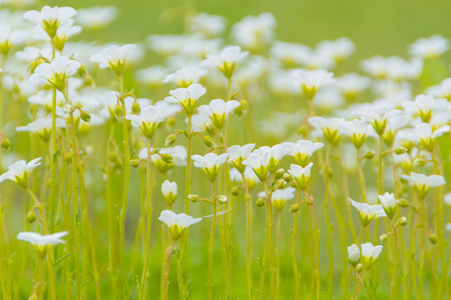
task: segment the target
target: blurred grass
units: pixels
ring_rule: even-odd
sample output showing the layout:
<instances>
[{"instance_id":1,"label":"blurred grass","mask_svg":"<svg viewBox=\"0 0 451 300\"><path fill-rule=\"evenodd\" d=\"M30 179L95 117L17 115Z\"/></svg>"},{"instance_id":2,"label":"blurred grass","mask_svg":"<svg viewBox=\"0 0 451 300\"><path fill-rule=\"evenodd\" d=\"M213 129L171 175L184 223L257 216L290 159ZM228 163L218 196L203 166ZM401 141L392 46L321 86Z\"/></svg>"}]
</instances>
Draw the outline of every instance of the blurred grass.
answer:
<instances>
[{"instance_id":1,"label":"blurred grass","mask_svg":"<svg viewBox=\"0 0 451 300\"><path fill-rule=\"evenodd\" d=\"M263 0L259 1L251 0L244 1L240 0L217 1L205 0L190 0L196 11L222 15L228 18L230 25L249 15L255 15L267 11L272 12L278 23L276 31L277 38L281 40L297 42L312 46L323 39L333 39L343 36L349 36L357 45L357 52L353 59L355 61L377 54L386 55L406 55L406 46L418 38L442 33L445 37L451 37L451 2L447 0L384 0L372 1L350 0L318 0L314 1L298 0ZM143 0L52 0L43 2L50 5L68 5L78 8L100 5L109 5L118 6L120 13L118 19L99 37L99 41L106 42L114 41L121 42L143 42L147 35L158 33L181 33L183 28L184 1L170 0L161 1Z\"/></svg>"}]
</instances>

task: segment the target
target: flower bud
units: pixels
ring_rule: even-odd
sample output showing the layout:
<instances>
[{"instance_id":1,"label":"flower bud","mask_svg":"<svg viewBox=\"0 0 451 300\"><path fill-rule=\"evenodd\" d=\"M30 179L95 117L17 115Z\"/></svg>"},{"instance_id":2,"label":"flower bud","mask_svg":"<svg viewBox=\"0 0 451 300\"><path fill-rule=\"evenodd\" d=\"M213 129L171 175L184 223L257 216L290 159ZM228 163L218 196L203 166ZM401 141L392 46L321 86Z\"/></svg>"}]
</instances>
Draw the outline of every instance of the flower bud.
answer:
<instances>
[{"instance_id":1,"label":"flower bud","mask_svg":"<svg viewBox=\"0 0 451 300\"><path fill-rule=\"evenodd\" d=\"M176 124L175 123L176 120L174 116L167 118L167 122L166 123L168 127L172 127Z\"/></svg>"},{"instance_id":2,"label":"flower bud","mask_svg":"<svg viewBox=\"0 0 451 300\"><path fill-rule=\"evenodd\" d=\"M173 158L171 154L167 153L160 153L160 156L163 161L169 164L173 162Z\"/></svg>"},{"instance_id":3,"label":"flower bud","mask_svg":"<svg viewBox=\"0 0 451 300\"><path fill-rule=\"evenodd\" d=\"M125 112L124 111L124 110L121 105L119 105L119 104L115 106L114 113L117 119L120 120L123 118Z\"/></svg>"},{"instance_id":4,"label":"flower bud","mask_svg":"<svg viewBox=\"0 0 451 300\"><path fill-rule=\"evenodd\" d=\"M168 136L165 141L165 146L168 147L172 145L175 141L176 139L176 135L174 134L172 134Z\"/></svg>"},{"instance_id":5,"label":"flower bud","mask_svg":"<svg viewBox=\"0 0 451 300\"><path fill-rule=\"evenodd\" d=\"M138 159L134 159L130 160L130 165L134 168L140 167L139 166L140 160Z\"/></svg>"},{"instance_id":6,"label":"flower bud","mask_svg":"<svg viewBox=\"0 0 451 300\"><path fill-rule=\"evenodd\" d=\"M228 200L227 196L223 195L219 195L221 196L217 196L217 198L216 198L220 204L225 204Z\"/></svg>"},{"instance_id":7,"label":"flower bud","mask_svg":"<svg viewBox=\"0 0 451 300\"><path fill-rule=\"evenodd\" d=\"M1 144L1 147L5 150L9 150L11 145L11 143L7 137L5 137L7 136L3 137Z\"/></svg>"},{"instance_id":8,"label":"flower bud","mask_svg":"<svg viewBox=\"0 0 451 300\"><path fill-rule=\"evenodd\" d=\"M400 226L404 226L407 225L407 218L405 217L401 217L398 221L398 222Z\"/></svg>"},{"instance_id":9,"label":"flower bud","mask_svg":"<svg viewBox=\"0 0 451 300\"><path fill-rule=\"evenodd\" d=\"M206 132L213 135L215 133L215 129L214 125L210 122L208 122L205 124L205 128Z\"/></svg>"},{"instance_id":10,"label":"flower bud","mask_svg":"<svg viewBox=\"0 0 451 300\"><path fill-rule=\"evenodd\" d=\"M79 109L80 113L80 117L83 121L88 122L90 122L91 118L90 114L87 112L83 110Z\"/></svg>"},{"instance_id":11,"label":"flower bud","mask_svg":"<svg viewBox=\"0 0 451 300\"><path fill-rule=\"evenodd\" d=\"M136 101L134 101L132 105L132 114L136 115L140 115L141 109L139 103Z\"/></svg>"},{"instance_id":12,"label":"flower bud","mask_svg":"<svg viewBox=\"0 0 451 300\"><path fill-rule=\"evenodd\" d=\"M402 154L407 152L407 149L403 147L399 147L395 149L395 153L398 155Z\"/></svg>"},{"instance_id":13,"label":"flower bud","mask_svg":"<svg viewBox=\"0 0 451 300\"><path fill-rule=\"evenodd\" d=\"M194 203L198 202L199 198L199 196L197 195L188 195L188 199L192 202Z\"/></svg>"},{"instance_id":14,"label":"flower bud","mask_svg":"<svg viewBox=\"0 0 451 300\"><path fill-rule=\"evenodd\" d=\"M374 150L370 150L361 158L368 159L372 159L374 157L375 153L375 151Z\"/></svg>"},{"instance_id":15,"label":"flower bud","mask_svg":"<svg viewBox=\"0 0 451 300\"><path fill-rule=\"evenodd\" d=\"M292 181L292 176L288 173L284 173L283 178L287 183Z\"/></svg>"},{"instance_id":16,"label":"flower bud","mask_svg":"<svg viewBox=\"0 0 451 300\"><path fill-rule=\"evenodd\" d=\"M359 247L355 244L353 244L353 245L347 248L348 252L348 260L349 262L354 268L359 264L360 260L360 251Z\"/></svg>"},{"instance_id":17,"label":"flower bud","mask_svg":"<svg viewBox=\"0 0 451 300\"><path fill-rule=\"evenodd\" d=\"M237 196L238 196L240 192L240 188L238 187L234 187L233 189L232 187L231 194L236 197Z\"/></svg>"},{"instance_id":18,"label":"flower bud","mask_svg":"<svg viewBox=\"0 0 451 300\"><path fill-rule=\"evenodd\" d=\"M213 145L214 145L212 140L211 137L207 136L204 136L203 140L205 145L208 147L213 147Z\"/></svg>"},{"instance_id":19,"label":"flower bud","mask_svg":"<svg viewBox=\"0 0 451 300\"><path fill-rule=\"evenodd\" d=\"M283 189L283 188L285 184L285 180L281 179L280 179L276 181L275 185L276 189Z\"/></svg>"},{"instance_id":20,"label":"flower bud","mask_svg":"<svg viewBox=\"0 0 451 300\"><path fill-rule=\"evenodd\" d=\"M379 238L379 239L381 242L385 242L388 238L387 234L383 233L385 234L382 234Z\"/></svg>"},{"instance_id":21,"label":"flower bud","mask_svg":"<svg viewBox=\"0 0 451 300\"><path fill-rule=\"evenodd\" d=\"M259 207L260 207L264 206L265 202L262 198L258 198L256 202L256 206Z\"/></svg>"},{"instance_id":22,"label":"flower bud","mask_svg":"<svg viewBox=\"0 0 451 300\"><path fill-rule=\"evenodd\" d=\"M359 273L361 273L363 270L363 264L359 263L356 267L356 271Z\"/></svg>"},{"instance_id":23,"label":"flower bud","mask_svg":"<svg viewBox=\"0 0 451 300\"><path fill-rule=\"evenodd\" d=\"M431 233L429 236L429 240L433 245L434 243L434 245L438 243L438 239L436 234L435 233Z\"/></svg>"},{"instance_id":24,"label":"flower bud","mask_svg":"<svg viewBox=\"0 0 451 300\"><path fill-rule=\"evenodd\" d=\"M409 205L409 201L405 199L398 199L397 202L398 205L404 208L407 208Z\"/></svg>"},{"instance_id":25,"label":"flower bud","mask_svg":"<svg viewBox=\"0 0 451 300\"><path fill-rule=\"evenodd\" d=\"M275 179L282 179L285 173L285 170L281 168L277 170L276 169L275 175Z\"/></svg>"},{"instance_id":26,"label":"flower bud","mask_svg":"<svg viewBox=\"0 0 451 300\"><path fill-rule=\"evenodd\" d=\"M35 222L36 218L36 216L33 210L31 211L27 214L27 215L26 219L27 223L31 224Z\"/></svg>"},{"instance_id":27,"label":"flower bud","mask_svg":"<svg viewBox=\"0 0 451 300\"><path fill-rule=\"evenodd\" d=\"M298 204L295 204L291 205L289 209L291 213L295 213L299 211L300 205Z\"/></svg>"}]
</instances>

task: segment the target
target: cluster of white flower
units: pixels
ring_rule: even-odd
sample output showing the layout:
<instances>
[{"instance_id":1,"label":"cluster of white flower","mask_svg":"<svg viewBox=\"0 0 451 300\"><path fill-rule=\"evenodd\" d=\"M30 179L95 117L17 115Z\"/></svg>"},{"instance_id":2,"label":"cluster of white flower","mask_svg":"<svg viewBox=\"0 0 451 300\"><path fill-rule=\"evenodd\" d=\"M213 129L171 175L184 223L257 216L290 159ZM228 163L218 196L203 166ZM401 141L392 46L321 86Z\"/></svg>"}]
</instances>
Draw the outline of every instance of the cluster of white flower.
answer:
<instances>
[{"instance_id":1,"label":"cluster of white flower","mask_svg":"<svg viewBox=\"0 0 451 300\"><path fill-rule=\"evenodd\" d=\"M232 228L241 204L238 200L244 194L246 222L246 251L246 279L248 297L254 298L253 236L256 232L265 239L261 246L259 299L265 298L265 281L269 272L269 299L279 299L281 277L281 238L287 223L285 203L292 200L289 210L293 215L292 244L294 299L301 299L301 286L298 231L310 234L312 243L307 250L311 274L302 279L318 300L322 295L322 276L327 278L327 293L333 295L338 267L334 263L334 251L347 257L352 269L339 269L345 299L352 279L355 300L382 250L389 251L392 266L391 299L397 297L396 284L401 283L398 259L403 258L404 278L408 291L429 272L435 286L441 286L437 299L448 289L447 275L431 275L447 272L446 243L445 204L450 204L451 194L445 194L445 178L449 178L451 106L451 78L437 78L437 70L425 67L432 61L440 67L443 63L439 57L449 49L449 41L438 35L417 41L409 46L410 59L376 56L360 62L363 74L343 72L341 67L356 48L348 38L321 42L315 47L275 40L275 18L269 13L247 17L231 26L232 46L221 40L227 28L225 18L201 13L191 19L185 35L151 35L143 44L101 45L69 41L72 36L84 30L99 30L114 20L118 11L113 7L98 7L76 11L73 7L45 7L27 12L14 21L0 22L0 95L28 102L31 113L17 119L9 114L13 107L24 109L20 101L0 102L0 138L2 147L21 154L18 140L31 135L31 153L42 154L42 177L30 172L41 164L41 158L12 163L0 177L0 182L11 180L26 190L35 204L28 213L26 231L18 234L17 239L31 242L41 262L48 258L48 282L39 276L34 292L55 300L55 284L66 281L79 300L84 293L83 286L93 278L97 298L108 277L103 278L100 269L107 269L113 284L120 283L110 298L129 298L133 287L138 290L139 299L146 299L151 269L151 245L162 244L161 299L167 299L171 258L178 242L178 290L182 299L188 293L182 267L188 245L188 228L204 219L212 218L208 246L207 297L213 300L213 263L216 229L220 228L225 265L224 276L226 298L232 298ZM108 252L108 267L102 266L95 240L108 231ZM263 215L250 207L253 198L257 207L266 207L266 227L259 231L252 225L253 214ZM141 70L135 68L147 49L160 56L160 63ZM158 208L163 226L160 242L152 232L153 205ZM65 243L61 238L68 235L64 255L48 250L48 246ZM206 210L189 202L211 205L211 215L195 219L188 214L203 215ZM8 258L2 245L0 277L6 275L5 262ZM329 251L329 270L322 266L324 244ZM134 252L130 256L126 250L132 234L136 234ZM179 204L177 184L185 184L184 201ZM362 226L355 226L351 206L358 210ZM98 221L87 212L92 209L105 216ZM433 252L439 259L429 264L424 258ZM298 228L299 216L306 219L306 228ZM142 265L135 260L142 245ZM100 180L90 162L102 170ZM147 166L139 172L132 171L131 167L139 168L141 162ZM142 200L138 205L130 199L139 194ZM431 188L435 191L435 203L429 201ZM185 167L185 178L181 176L176 167ZM139 214L138 229L130 225ZM34 208L39 209L39 222L35 222ZM202 169L208 180L195 170L192 166ZM0 217L8 218L2 203ZM340 235L332 235L335 221ZM391 244L372 246L392 238ZM415 290L417 298L424 297L425 292ZM161 194L152 193L155 186L161 187ZM139 98L138 94L151 96L156 99ZM28 232L32 228L46 235ZM93 205L94 197L103 201Z\"/></svg>"}]
</instances>

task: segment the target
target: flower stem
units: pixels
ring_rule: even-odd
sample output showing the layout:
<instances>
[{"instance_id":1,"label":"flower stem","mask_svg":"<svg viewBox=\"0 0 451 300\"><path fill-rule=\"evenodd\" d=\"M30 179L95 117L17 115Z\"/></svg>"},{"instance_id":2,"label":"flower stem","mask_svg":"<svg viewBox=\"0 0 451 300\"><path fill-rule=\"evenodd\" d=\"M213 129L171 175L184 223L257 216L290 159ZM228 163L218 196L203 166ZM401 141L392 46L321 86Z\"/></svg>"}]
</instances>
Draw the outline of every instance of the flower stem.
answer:
<instances>
[{"instance_id":1,"label":"flower stem","mask_svg":"<svg viewBox=\"0 0 451 300\"><path fill-rule=\"evenodd\" d=\"M170 268L170 263L174 248L175 244L175 240L173 239L171 246L167 249L167 258L165 264L166 267L164 277L164 286L163 299L166 300L168 299L168 293L169 279L168 281Z\"/></svg>"},{"instance_id":2,"label":"flower stem","mask_svg":"<svg viewBox=\"0 0 451 300\"><path fill-rule=\"evenodd\" d=\"M213 280L213 255L214 237L216 226L217 203L216 196L216 190L214 181L212 181L212 195L213 211L211 227L209 240L208 259L208 279L207 283L208 299L210 300L214 298L212 298Z\"/></svg>"},{"instance_id":3,"label":"flower stem","mask_svg":"<svg viewBox=\"0 0 451 300\"><path fill-rule=\"evenodd\" d=\"M299 299L300 291L299 280L300 282L300 277L297 258L297 233L298 227L299 211L298 211L294 213L294 220L292 232L292 261L295 286L294 291L295 289L294 299ZM297 197L297 201L296 204L300 206L301 196L301 191L302 190L298 189Z\"/></svg>"},{"instance_id":4,"label":"flower stem","mask_svg":"<svg viewBox=\"0 0 451 300\"><path fill-rule=\"evenodd\" d=\"M252 243L252 213L251 198L249 194L249 188L247 184L244 172L240 175L242 175L243 183L245 192L246 212L246 264L247 284L247 288L248 298L252 299Z\"/></svg>"},{"instance_id":5,"label":"flower stem","mask_svg":"<svg viewBox=\"0 0 451 300\"><path fill-rule=\"evenodd\" d=\"M397 274L398 254L398 234L395 227L393 220L389 220L394 233L393 255L393 257L392 276L391 285L390 298L391 300L396 298L396 291L397 287L396 286L397 278Z\"/></svg>"},{"instance_id":6,"label":"flower stem","mask_svg":"<svg viewBox=\"0 0 451 300\"><path fill-rule=\"evenodd\" d=\"M120 242L120 251L121 273L122 282L124 295L124 299L129 299L128 290L128 285L126 272L125 251L125 219L127 208L129 194L130 172L130 152L128 126L127 120L124 117L123 122L124 148L125 159L124 166L125 171L124 178L124 188L123 193L122 206L119 218ZM119 75L120 83L120 92L121 96L124 95L124 81L123 74ZM125 115L126 113L125 99L121 99L121 104Z\"/></svg>"},{"instance_id":7,"label":"flower stem","mask_svg":"<svg viewBox=\"0 0 451 300\"><path fill-rule=\"evenodd\" d=\"M139 290L139 299L145 299L146 279L148 271L148 267L150 258L150 243L151 231L152 213L151 190L151 141L152 140L148 139L147 152L146 177L146 210L147 214L145 234L146 238L145 240L144 255L143 253L144 259L144 263L143 268Z\"/></svg>"}]
</instances>

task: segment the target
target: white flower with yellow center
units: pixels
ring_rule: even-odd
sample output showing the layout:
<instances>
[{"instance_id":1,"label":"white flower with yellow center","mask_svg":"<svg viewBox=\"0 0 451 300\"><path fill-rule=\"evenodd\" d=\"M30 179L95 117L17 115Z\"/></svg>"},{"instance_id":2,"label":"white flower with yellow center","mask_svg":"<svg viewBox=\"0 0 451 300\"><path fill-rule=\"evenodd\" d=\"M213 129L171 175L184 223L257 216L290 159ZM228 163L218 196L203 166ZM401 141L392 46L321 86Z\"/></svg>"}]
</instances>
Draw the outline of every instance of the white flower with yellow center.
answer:
<instances>
[{"instance_id":1,"label":"white flower with yellow center","mask_svg":"<svg viewBox=\"0 0 451 300\"><path fill-rule=\"evenodd\" d=\"M365 142L367 137L377 137L376 133L371 125L364 121L356 119L343 123L343 134L348 135L356 148L360 149Z\"/></svg>"},{"instance_id":2,"label":"white flower with yellow center","mask_svg":"<svg viewBox=\"0 0 451 300\"><path fill-rule=\"evenodd\" d=\"M192 115L195 109L195 106L199 98L206 93L206 88L199 84L195 83L185 88L180 88L170 91L171 96L165 98L164 100L169 103L175 103L180 105L188 116Z\"/></svg>"},{"instance_id":3,"label":"white flower with yellow center","mask_svg":"<svg viewBox=\"0 0 451 300\"><path fill-rule=\"evenodd\" d=\"M303 91L309 98L309 99L313 99L316 94L321 87L328 84L334 82L333 73L328 72L324 70L313 70L309 71L300 69L298 70L294 70L291 74L292 79L301 87Z\"/></svg>"},{"instance_id":4,"label":"white flower with yellow center","mask_svg":"<svg viewBox=\"0 0 451 300\"><path fill-rule=\"evenodd\" d=\"M369 270L374 264L376 260L380 254L383 248L384 247L380 245L378 246L372 246L374 245L370 243L366 243L361 245L362 255L362 262L366 269Z\"/></svg>"},{"instance_id":5,"label":"white flower with yellow center","mask_svg":"<svg viewBox=\"0 0 451 300\"><path fill-rule=\"evenodd\" d=\"M393 219L396 209L397 204L393 193L386 193L383 195L378 195L379 200L381 203L387 216L389 219Z\"/></svg>"},{"instance_id":6,"label":"white flower with yellow center","mask_svg":"<svg viewBox=\"0 0 451 300\"><path fill-rule=\"evenodd\" d=\"M161 187L161 191L165 198L167 205L170 206L173 204L176 198L177 194L177 183L175 182L170 182L169 180L165 180Z\"/></svg>"},{"instance_id":7,"label":"white flower with yellow center","mask_svg":"<svg viewBox=\"0 0 451 300\"><path fill-rule=\"evenodd\" d=\"M228 158L228 154L226 153L222 154L218 156L217 154L213 153L209 153L204 156L197 155L193 155L191 158L193 159L194 163L195 166L203 169L205 173L211 181L215 181L216 178L219 171L219 167L222 165L226 162Z\"/></svg>"},{"instance_id":8,"label":"white flower with yellow center","mask_svg":"<svg viewBox=\"0 0 451 300\"><path fill-rule=\"evenodd\" d=\"M174 241L178 240L185 229L201 221L203 218L194 218L190 216L183 213L179 214L174 213L170 210L163 210L160 215L158 219L167 225L171 233L171 235Z\"/></svg>"},{"instance_id":9,"label":"white flower with yellow center","mask_svg":"<svg viewBox=\"0 0 451 300\"><path fill-rule=\"evenodd\" d=\"M347 247L348 253L348 260L353 267L355 268L360 261L360 251L359 247L355 244L351 245L352 246Z\"/></svg>"},{"instance_id":10,"label":"white flower with yellow center","mask_svg":"<svg viewBox=\"0 0 451 300\"><path fill-rule=\"evenodd\" d=\"M33 10L25 12L23 16L25 19L34 23L41 27L47 33L50 38L54 38L60 25L69 20L77 14L76 10L70 7L53 7L45 6L39 11Z\"/></svg>"},{"instance_id":11,"label":"white flower with yellow center","mask_svg":"<svg viewBox=\"0 0 451 300\"><path fill-rule=\"evenodd\" d=\"M231 78L234 72L236 66L239 61L246 57L250 53L246 52L242 52L240 46L230 46L225 48L218 54L208 54L206 57L206 62L214 65L223 73L226 78Z\"/></svg>"},{"instance_id":12,"label":"white flower with yellow center","mask_svg":"<svg viewBox=\"0 0 451 300\"><path fill-rule=\"evenodd\" d=\"M125 117L127 119L131 121L132 126L141 128L145 136L149 139L151 139L157 128L158 124L164 121L166 114L162 112L156 107L151 105L142 109L139 116L135 115L129 115Z\"/></svg>"},{"instance_id":13,"label":"white flower with yellow center","mask_svg":"<svg viewBox=\"0 0 451 300\"><path fill-rule=\"evenodd\" d=\"M48 235L41 235L37 233L31 232L21 232L17 235L17 239L20 240L30 242L41 260L45 258L47 251L47 247L59 244L65 244L65 241L60 239L65 236L69 233L65 231L66 232L60 232Z\"/></svg>"},{"instance_id":14,"label":"white flower with yellow center","mask_svg":"<svg viewBox=\"0 0 451 300\"><path fill-rule=\"evenodd\" d=\"M310 162L306 167L302 167L298 165L292 164L291 163L290 168L287 172L291 175L299 189L305 191L309 182L311 174L311 169L314 163Z\"/></svg>"},{"instance_id":15,"label":"white flower with yellow center","mask_svg":"<svg viewBox=\"0 0 451 300\"><path fill-rule=\"evenodd\" d=\"M426 58L435 58L440 56L444 53L448 51L450 47L449 41L440 35L435 35L428 38L423 38L419 39L409 46L409 50L410 54L417 57Z\"/></svg>"},{"instance_id":16,"label":"white flower with yellow center","mask_svg":"<svg viewBox=\"0 0 451 300\"><path fill-rule=\"evenodd\" d=\"M304 167L308 164L308 161L316 151L324 147L324 144L319 142L314 142L307 140L300 140L295 143L282 143L288 149L290 154L294 157L296 163Z\"/></svg>"},{"instance_id":17,"label":"white flower with yellow center","mask_svg":"<svg viewBox=\"0 0 451 300\"><path fill-rule=\"evenodd\" d=\"M69 78L77 72L81 65L78 61L71 59L65 56L59 56L54 59L49 63L43 63L36 67L33 74L30 78L31 83L38 85L44 85L48 84L63 92L65 90L66 84Z\"/></svg>"},{"instance_id":18,"label":"white flower with yellow center","mask_svg":"<svg viewBox=\"0 0 451 300\"><path fill-rule=\"evenodd\" d=\"M279 189L273 192L271 196L271 203L274 208L278 211L282 211L282 210L285 205L286 201L291 200L295 197L295 193L296 189L291 187L284 189Z\"/></svg>"},{"instance_id":19,"label":"white flower with yellow center","mask_svg":"<svg viewBox=\"0 0 451 300\"><path fill-rule=\"evenodd\" d=\"M241 173L245 172L245 167L246 167L243 163L249 156L252 150L255 148L256 144L249 144L242 146L236 145L229 147L228 146L227 152L229 155L229 163L230 163Z\"/></svg>"},{"instance_id":20,"label":"white flower with yellow center","mask_svg":"<svg viewBox=\"0 0 451 300\"><path fill-rule=\"evenodd\" d=\"M0 175L0 183L6 180L10 180L18 184L25 189L28 188L28 181L29 175L34 168L40 165L41 156L38 158L34 159L27 163L23 160L18 161L8 167L8 171Z\"/></svg>"},{"instance_id":21,"label":"white flower with yellow center","mask_svg":"<svg viewBox=\"0 0 451 300\"><path fill-rule=\"evenodd\" d=\"M194 83L198 83L201 78L206 75L208 71L200 68L197 66L186 66L166 76L162 82L167 83L173 82L177 84L181 88L185 88L189 86Z\"/></svg>"},{"instance_id":22,"label":"white flower with yellow center","mask_svg":"<svg viewBox=\"0 0 451 300\"><path fill-rule=\"evenodd\" d=\"M101 53L94 54L90 59L90 61L95 63L99 63L99 67L102 69L109 68L114 71L118 75L122 75L125 67L126 60L133 57L136 46L135 44L127 44L120 47L116 45L111 45L101 51Z\"/></svg>"},{"instance_id":23,"label":"white flower with yellow center","mask_svg":"<svg viewBox=\"0 0 451 300\"><path fill-rule=\"evenodd\" d=\"M432 151L433 150L436 138L440 137L441 136L445 133L450 131L450 126L446 125L436 129L433 129L429 123L422 123L415 126L415 133L419 140L422 146L428 150L428 151Z\"/></svg>"},{"instance_id":24,"label":"white flower with yellow center","mask_svg":"<svg viewBox=\"0 0 451 300\"><path fill-rule=\"evenodd\" d=\"M243 165L245 165L251 167L255 174L256 174L260 181L264 182L266 180L268 173L268 169L270 162L270 153L268 152L254 151L255 152L251 153L247 159L243 161Z\"/></svg>"},{"instance_id":25,"label":"white flower with yellow center","mask_svg":"<svg viewBox=\"0 0 451 300\"><path fill-rule=\"evenodd\" d=\"M371 205L364 203L360 203L353 200L349 198L350 203L351 202L352 206L356 208L358 211L361 218L362 224L365 227L373 220L377 219L381 217L387 217L387 216L382 205Z\"/></svg>"},{"instance_id":26,"label":"white flower with yellow center","mask_svg":"<svg viewBox=\"0 0 451 300\"><path fill-rule=\"evenodd\" d=\"M444 185L446 183L443 177L439 175L435 175L427 176L423 174L420 174L412 172L411 171L410 176L406 175L401 175L402 178L410 182L410 183L414 188L417 193L418 197L420 200L424 199L429 191L431 187L438 187Z\"/></svg>"},{"instance_id":27,"label":"white flower with yellow center","mask_svg":"<svg viewBox=\"0 0 451 300\"><path fill-rule=\"evenodd\" d=\"M230 113L241 104L235 100L231 100L226 102L221 99L214 99L207 105L203 105L198 108L199 112L204 114L208 116L213 123L218 129L222 129L223 126Z\"/></svg>"}]
</instances>

